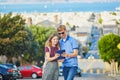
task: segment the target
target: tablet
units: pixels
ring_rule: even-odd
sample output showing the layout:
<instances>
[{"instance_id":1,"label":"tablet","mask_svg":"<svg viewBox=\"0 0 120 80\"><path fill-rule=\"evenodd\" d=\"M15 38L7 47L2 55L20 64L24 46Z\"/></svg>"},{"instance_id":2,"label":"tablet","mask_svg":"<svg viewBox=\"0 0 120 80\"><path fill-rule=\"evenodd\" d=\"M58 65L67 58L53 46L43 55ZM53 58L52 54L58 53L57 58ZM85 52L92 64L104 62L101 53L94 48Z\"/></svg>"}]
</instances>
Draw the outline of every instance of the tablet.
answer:
<instances>
[{"instance_id":1,"label":"tablet","mask_svg":"<svg viewBox=\"0 0 120 80\"><path fill-rule=\"evenodd\" d=\"M61 54L64 54L62 53L66 51L64 50L58 50L55 52L61 55L58 57L58 60L63 59L66 57L62 57Z\"/></svg>"}]
</instances>

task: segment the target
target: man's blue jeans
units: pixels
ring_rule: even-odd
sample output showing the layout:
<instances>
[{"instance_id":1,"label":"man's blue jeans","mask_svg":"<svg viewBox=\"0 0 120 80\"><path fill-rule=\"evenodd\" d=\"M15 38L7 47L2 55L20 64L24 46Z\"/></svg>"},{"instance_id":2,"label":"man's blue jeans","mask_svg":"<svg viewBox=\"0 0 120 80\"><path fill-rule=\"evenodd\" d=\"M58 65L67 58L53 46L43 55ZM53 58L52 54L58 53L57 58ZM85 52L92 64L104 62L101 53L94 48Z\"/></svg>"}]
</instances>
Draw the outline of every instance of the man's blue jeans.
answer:
<instances>
[{"instance_id":1,"label":"man's blue jeans","mask_svg":"<svg viewBox=\"0 0 120 80\"><path fill-rule=\"evenodd\" d=\"M64 80L74 80L75 75L77 72L77 67L76 66L74 67L63 67L63 72Z\"/></svg>"}]
</instances>

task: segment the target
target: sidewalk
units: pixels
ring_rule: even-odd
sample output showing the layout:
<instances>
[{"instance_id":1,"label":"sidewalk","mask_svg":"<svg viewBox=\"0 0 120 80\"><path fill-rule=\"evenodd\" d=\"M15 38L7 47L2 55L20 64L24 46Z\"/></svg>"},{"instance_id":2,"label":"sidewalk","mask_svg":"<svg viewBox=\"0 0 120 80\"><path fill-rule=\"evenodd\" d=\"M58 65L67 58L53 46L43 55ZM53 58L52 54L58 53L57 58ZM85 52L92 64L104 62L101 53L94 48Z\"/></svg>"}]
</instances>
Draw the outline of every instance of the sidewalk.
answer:
<instances>
[{"instance_id":1,"label":"sidewalk","mask_svg":"<svg viewBox=\"0 0 120 80\"><path fill-rule=\"evenodd\" d=\"M120 76L113 77L105 75L99 75L97 76L87 76L77 77L76 76L74 80L120 80ZM62 80L64 79L59 79Z\"/></svg>"},{"instance_id":2,"label":"sidewalk","mask_svg":"<svg viewBox=\"0 0 120 80\"><path fill-rule=\"evenodd\" d=\"M107 76L88 76L84 77L80 77L79 79L76 78L75 80L117 80L115 78ZM118 80L120 80L119 78Z\"/></svg>"},{"instance_id":3,"label":"sidewalk","mask_svg":"<svg viewBox=\"0 0 120 80\"><path fill-rule=\"evenodd\" d=\"M120 80L120 76L113 77L116 79L114 80Z\"/></svg>"},{"instance_id":4,"label":"sidewalk","mask_svg":"<svg viewBox=\"0 0 120 80\"><path fill-rule=\"evenodd\" d=\"M74 80L120 80L120 76L114 77L112 77L104 75L100 76L102 75L97 75L99 76L84 76L80 77L76 76ZM27 79L29 78L25 79L26 78L22 79L16 79L19 80L42 80L42 78L34 79ZM64 80L63 76L61 76L60 75L59 80Z\"/></svg>"}]
</instances>

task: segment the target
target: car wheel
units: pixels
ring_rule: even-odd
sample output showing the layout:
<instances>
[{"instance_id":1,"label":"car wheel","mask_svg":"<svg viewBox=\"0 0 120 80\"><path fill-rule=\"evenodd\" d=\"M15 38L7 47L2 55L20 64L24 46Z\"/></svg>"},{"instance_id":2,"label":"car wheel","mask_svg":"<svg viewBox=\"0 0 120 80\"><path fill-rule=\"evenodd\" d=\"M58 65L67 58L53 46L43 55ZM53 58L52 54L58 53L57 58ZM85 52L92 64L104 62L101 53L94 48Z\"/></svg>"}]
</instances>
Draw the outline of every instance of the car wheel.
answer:
<instances>
[{"instance_id":1,"label":"car wheel","mask_svg":"<svg viewBox=\"0 0 120 80\"><path fill-rule=\"evenodd\" d=\"M37 78L37 74L36 73L32 73L32 78Z\"/></svg>"},{"instance_id":2,"label":"car wheel","mask_svg":"<svg viewBox=\"0 0 120 80\"><path fill-rule=\"evenodd\" d=\"M0 74L0 80L4 79L3 78L2 74Z\"/></svg>"}]
</instances>

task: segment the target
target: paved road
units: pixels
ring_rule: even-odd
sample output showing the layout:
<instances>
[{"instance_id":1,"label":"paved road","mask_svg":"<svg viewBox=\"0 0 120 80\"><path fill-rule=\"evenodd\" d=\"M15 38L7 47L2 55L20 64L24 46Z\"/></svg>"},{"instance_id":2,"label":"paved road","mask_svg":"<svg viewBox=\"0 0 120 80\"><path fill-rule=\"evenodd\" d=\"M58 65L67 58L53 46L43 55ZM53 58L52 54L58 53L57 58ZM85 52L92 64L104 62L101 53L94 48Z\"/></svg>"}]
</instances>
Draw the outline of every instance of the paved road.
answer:
<instances>
[{"instance_id":1,"label":"paved road","mask_svg":"<svg viewBox=\"0 0 120 80\"><path fill-rule=\"evenodd\" d=\"M120 80L120 77L114 78L115 77L102 76L84 76L82 77L75 77L75 79L73 80ZM40 78L38 79L16 79L19 80L43 80ZM58 78L60 79L58 80L64 80L62 76Z\"/></svg>"}]
</instances>

